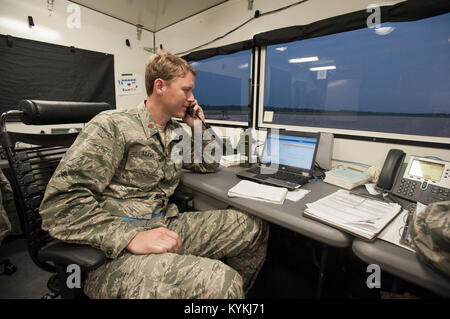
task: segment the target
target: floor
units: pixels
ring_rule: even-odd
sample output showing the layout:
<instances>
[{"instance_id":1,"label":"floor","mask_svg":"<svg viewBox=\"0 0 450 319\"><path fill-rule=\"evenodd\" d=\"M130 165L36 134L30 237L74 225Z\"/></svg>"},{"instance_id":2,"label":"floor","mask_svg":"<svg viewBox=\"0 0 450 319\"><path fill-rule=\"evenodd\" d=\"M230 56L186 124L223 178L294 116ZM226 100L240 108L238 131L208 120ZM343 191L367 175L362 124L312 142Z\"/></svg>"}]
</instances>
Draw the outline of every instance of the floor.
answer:
<instances>
[{"instance_id":1,"label":"floor","mask_svg":"<svg viewBox=\"0 0 450 319\"><path fill-rule=\"evenodd\" d=\"M52 274L42 270L34 264L28 254L26 246L26 240L22 237L11 239L8 238L0 247L0 260L9 259L11 263L17 266L17 271L10 276L4 275L0 277L0 299L39 299L49 292L47 286L47 282L52 275Z\"/></svg>"}]
</instances>

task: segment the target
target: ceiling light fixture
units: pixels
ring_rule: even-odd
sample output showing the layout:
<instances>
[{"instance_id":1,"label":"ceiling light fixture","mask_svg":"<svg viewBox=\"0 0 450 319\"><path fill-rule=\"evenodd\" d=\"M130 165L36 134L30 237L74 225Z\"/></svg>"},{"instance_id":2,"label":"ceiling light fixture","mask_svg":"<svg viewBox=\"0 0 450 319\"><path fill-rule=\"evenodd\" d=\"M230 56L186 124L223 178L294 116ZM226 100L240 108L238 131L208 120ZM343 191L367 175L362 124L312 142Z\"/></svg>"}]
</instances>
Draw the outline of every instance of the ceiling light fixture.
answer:
<instances>
[{"instance_id":1,"label":"ceiling light fixture","mask_svg":"<svg viewBox=\"0 0 450 319\"><path fill-rule=\"evenodd\" d=\"M332 65L332 66L314 67L309 69L310 71L314 71L329 70L336 69L336 66Z\"/></svg>"},{"instance_id":2,"label":"ceiling light fixture","mask_svg":"<svg viewBox=\"0 0 450 319\"><path fill-rule=\"evenodd\" d=\"M317 56L312 56L314 57L307 57L299 58L289 59L289 63L299 63L310 62L317 61L319 60Z\"/></svg>"}]
</instances>

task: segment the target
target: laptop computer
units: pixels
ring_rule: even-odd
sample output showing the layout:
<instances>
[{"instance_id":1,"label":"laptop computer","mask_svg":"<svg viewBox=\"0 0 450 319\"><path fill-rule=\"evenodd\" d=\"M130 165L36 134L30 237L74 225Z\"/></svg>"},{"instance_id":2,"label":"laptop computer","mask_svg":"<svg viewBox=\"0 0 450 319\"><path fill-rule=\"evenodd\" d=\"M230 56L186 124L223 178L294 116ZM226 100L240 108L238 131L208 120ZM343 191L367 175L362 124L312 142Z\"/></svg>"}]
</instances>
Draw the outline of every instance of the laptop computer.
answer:
<instances>
[{"instance_id":1,"label":"laptop computer","mask_svg":"<svg viewBox=\"0 0 450 319\"><path fill-rule=\"evenodd\" d=\"M256 166L235 174L240 178L277 186L285 187L291 190L298 188L307 183L312 176L315 160L319 143L320 133L287 131L285 130L277 132L268 132L260 162L262 162Z\"/></svg>"}]
</instances>

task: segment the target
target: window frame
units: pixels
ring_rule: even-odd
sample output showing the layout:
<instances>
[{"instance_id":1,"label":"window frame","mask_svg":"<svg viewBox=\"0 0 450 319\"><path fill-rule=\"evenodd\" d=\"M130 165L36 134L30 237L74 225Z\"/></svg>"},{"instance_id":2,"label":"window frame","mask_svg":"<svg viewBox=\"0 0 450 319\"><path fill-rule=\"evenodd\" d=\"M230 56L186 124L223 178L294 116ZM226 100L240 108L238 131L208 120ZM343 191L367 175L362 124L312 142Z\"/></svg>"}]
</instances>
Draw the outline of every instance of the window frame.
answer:
<instances>
[{"instance_id":1,"label":"window frame","mask_svg":"<svg viewBox=\"0 0 450 319\"><path fill-rule=\"evenodd\" d=\"M259 72L258 83L258 103L255 104L257 108L256 112L257 116L255 124L255 129L259 129L261 128L268 129L273 128L297 131L314 132L321 132L332 133L336 137L348 139L364 140L376 142L399 144L440 148L448 149L450 142L450 137L443 137L407 134L381 132L373 131L363 131L351 129L344 129L324 127L290 125L280 124L272 124L263 121L264 109L264 98L266 71L266 46L260 47L260 52L258 68Z\"/></svg>"},{"instance_id":2,"label":"window frame","mask_svg":"<svg viewBox=\"0 0 450 319\"><path fill-rule=\"evenodd\" d=\"M253 121L254 114L254 101L256 96L254 86L255 80L255 65L256 65L254 60L255 56L255 48L253 47L251 48L229 53L225 55L230 55L235 53L250 50L250 61L248 85L249 94L248 105L249 106L248 121L247 122L241 121L221 120L209 118L206 118L206 120L209 124L217 126L228 127L242 128L246 129L253 126L254 120ZM196 61L188 61L188 63L205 60L211 57L207 57L207 58L195 60ZM183 122L181 119L177 119L178 122Z\"/></svg>"}]
</instances>

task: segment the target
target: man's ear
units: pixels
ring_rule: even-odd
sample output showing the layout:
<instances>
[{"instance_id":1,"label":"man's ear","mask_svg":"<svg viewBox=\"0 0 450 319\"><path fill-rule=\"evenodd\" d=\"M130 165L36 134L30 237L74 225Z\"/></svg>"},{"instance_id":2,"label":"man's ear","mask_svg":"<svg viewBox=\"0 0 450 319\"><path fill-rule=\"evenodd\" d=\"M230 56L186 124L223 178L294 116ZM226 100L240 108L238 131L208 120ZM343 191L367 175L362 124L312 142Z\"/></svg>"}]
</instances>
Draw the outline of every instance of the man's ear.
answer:
<instances>
[{"instance_id":1,"label":"man's ear","mask_svg":"<svg viewBox=\"0 0 450 319\"><path fill-rule=\"evenodd\" d=\"M157 78L154 82L154 91L159 94L161 94L165 91L166 87L166 85L165 81L159 78Z\"/></svg>"}]
</instances>

